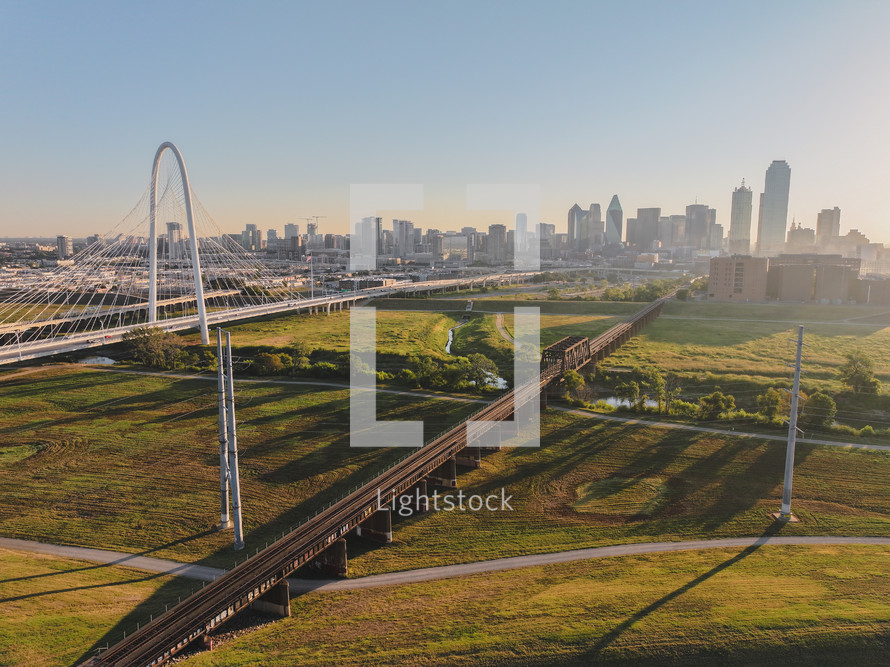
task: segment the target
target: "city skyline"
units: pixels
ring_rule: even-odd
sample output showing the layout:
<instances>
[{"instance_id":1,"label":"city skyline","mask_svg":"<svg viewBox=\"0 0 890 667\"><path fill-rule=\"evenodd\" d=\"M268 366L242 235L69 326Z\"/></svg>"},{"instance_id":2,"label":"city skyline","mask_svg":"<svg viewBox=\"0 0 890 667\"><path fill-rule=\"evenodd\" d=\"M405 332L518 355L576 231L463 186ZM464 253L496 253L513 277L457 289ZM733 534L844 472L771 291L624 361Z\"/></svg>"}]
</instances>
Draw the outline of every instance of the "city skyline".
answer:
<instances>
[{"instance_id":1,"label":"city skyline","mask_svg":"<svg viewBox=\"0 0 890 667\"><path fill-rule=\"evenodd\" d=\"M542 220L558 226L571 203L605 205L616 192L625 212L658 207L664 215L680 214L693 202L707 202L728 232L732 191L743 178L756 194L764 190L763 172L771 160L785 160L795 168L787 217L814 228L819 211L837 206L844 211L843 224L882 242L890 225L882 200L883 183L890 177L890 137L885 127L890 95L875 83L890 52L882 36L890 22L890 6L862 3L841 8L829 2L751 3L746 12L702 2L677 7L563 3L555 6L458 4L448 8L391 4L388 12L351 4L346 12L308 5L260 5L259 10L222 2L210 13L193 4L159 3L148 8L50 3L48 12L24 3L0 2L0 48L10 66L0 76L8 95L0 116L9 131L0 141L8 160L0 167L0 236L81 236L109 230L128 213L147 185L150 156L161 141L173 141L184 151L194 190L222 229L233 232L248 223L279 229L313 215L325 215L324 232L346 234L350 230L348 185L366 183L424 183L424 211L379 211L381 217L411 219L424 228L481 227L510 220L510 214L466 210L467 184L520 183L540 185ZM831 32L846 48L812 50L811 35ZM574 25L598 26L596 48L567 32ZM661 48L665 36L692 30L701 38ZM696 109L676 102L694 89L703 93Z\"/></svg>"}]
</instances>

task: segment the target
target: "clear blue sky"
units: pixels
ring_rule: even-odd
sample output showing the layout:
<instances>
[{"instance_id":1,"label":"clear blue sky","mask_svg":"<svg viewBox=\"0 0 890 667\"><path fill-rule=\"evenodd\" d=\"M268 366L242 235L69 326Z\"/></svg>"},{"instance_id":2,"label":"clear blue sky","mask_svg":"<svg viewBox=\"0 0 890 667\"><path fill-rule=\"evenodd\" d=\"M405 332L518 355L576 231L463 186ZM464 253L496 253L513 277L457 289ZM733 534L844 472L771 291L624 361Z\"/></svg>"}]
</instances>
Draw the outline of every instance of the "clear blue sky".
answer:
<instances>
[{"instance_id":1,"label":"clear blue sky","mask_svg":"<svg viewBox=\"0 0 890 667\"><path fill-rule=\"evenodd\" d=\"M819 208L841 206L843 231L856 226L876 240L890 242L887 190L890 183L890 2L687 2L360 2L0 2L0 236L75 234L108 231L132 208L148 183L153 153L162 141L174 141L185 155L194 191L224 231L237 231L249 222L278 229L305 216L326 215L321 231L345 232L349 183L424 183L427 203L422 213L405 213L424 227L457 228L468 222L484 226L494 214L465 214L466 183L533 183L542 186L542 218L565 232L566 211L574 203L607 202L617 192L628 217L639 207L661 206L663 214L681 213L694 200L714 206L728 232L730 192L745 177L758 196L770 161L785 158L792 167L790 215L813 227Z\"/></svg>"}]
</instances>

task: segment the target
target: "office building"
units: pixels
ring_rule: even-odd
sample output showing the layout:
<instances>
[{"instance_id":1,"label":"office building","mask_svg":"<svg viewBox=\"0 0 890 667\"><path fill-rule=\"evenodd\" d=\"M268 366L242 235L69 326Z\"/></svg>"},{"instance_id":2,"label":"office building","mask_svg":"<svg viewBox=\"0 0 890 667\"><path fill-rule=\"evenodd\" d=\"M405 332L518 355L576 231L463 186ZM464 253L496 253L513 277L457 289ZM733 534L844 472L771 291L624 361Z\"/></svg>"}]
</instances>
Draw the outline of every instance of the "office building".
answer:
<instances>
[{"instance_id":1,"label":"office building","mask_svg":"<svg viewBox=\"0 0 890 667\"><path fill-rule=\"evenodd\" d=\"M507 230L505 225L499 224L494 224L489 226L488 231L488 253L492 261L499 262L504 261L507 257Z\"/></svg>"},{"instance_id":2,"label":"office building","mask_svg":"<svg viewBox=\"0 0 890 667\"><path fill-rule=\"evenodd\" d=\"M166 222L167 252L168 260L179 260L183 258L182 245L182 225L177 222Z\"/></svg>"},{"instance_id":3,"label":"office building","mask_svg":"<svg viewBox=\"0 0 890 667\"><path fill-rule=\"evenodd\" d=\"M762 256L775 256L783 251L786 237L791 168L785 160L772 162L766 173L764 190L761 196L758 223L758 238L757 242L758 254Z\"/></svg>"},{"instance_id":4,"label":"office building","mask_svg":"<svg viewBox=\"0 0 890 667\"><path fill-rule=\"evenodd\" d=\"M710 219L709 206L697 203L686 207L685 238L685 245L697 249L710 248Z\"/></svg>"},{"instance_id":5,"label":"office building","mask_svg":"<svg viewBox=\"0 0 890 667\"><path fill-rule=\"evenodd\" d=\"M623 212L617 194L614 194L607 209L605 223L605 243L610 245L615 244L620 244L623 239Z\"/></svg>"},{"instance_id":6,"label":"office building","mask_svg":"<svg viewBox=\"0 0 890 667\"><path fill-rule=\"evenodd\" d=\"M820 248L828 246L832 241L840 236L840 216L841 212L838 206L831 209L824 209L817 215L816 237L816 241Z\"/></svg>"},{"instance_id":7,"label":"office building","mask_svg":"<svg viewBox=\"0 0 890 667\"><path fill-rule=\"evenodd\" d=\"M710 262L709 291L709 301L736 302L760 302L765 300L767 295L767 282L769 263L767 258L734 255L726 257L713 257Z\"/></svg>"},{"instance_id":8,"label":"office building","mask_svg":"<svg viewBox=\"0 0 890 667\"><path fill-rule=\"evenodd\" d=\"M57 253L58 259L66 259L73 255L73 245L72 240L70 237L63 235L59 235L57 238Z\"/></svg>"},{"instance_id":9,"label":"office building","mask_svg":"<svg viewBox=\"0 0 890 667\"><path fill-rule=\"evenodd\" d=\"M414 226L412 221L393 219L392 223L393 227L393 256L401 258L405 258L409 255L414 254Z\"/></svg>"},{"instance_id":10,"label":"office building","mask_svg":"<svg viewBox=\"0 0 890 667\"><path fill-rule=\"evenodd\" d=\"M753 194L751 188L746 187L743 179L740 187L734 189L732 196L730 224L729 253L745 255L750 254L751 240L751 227L753 203Z\"/></svg>"}]
</instances>

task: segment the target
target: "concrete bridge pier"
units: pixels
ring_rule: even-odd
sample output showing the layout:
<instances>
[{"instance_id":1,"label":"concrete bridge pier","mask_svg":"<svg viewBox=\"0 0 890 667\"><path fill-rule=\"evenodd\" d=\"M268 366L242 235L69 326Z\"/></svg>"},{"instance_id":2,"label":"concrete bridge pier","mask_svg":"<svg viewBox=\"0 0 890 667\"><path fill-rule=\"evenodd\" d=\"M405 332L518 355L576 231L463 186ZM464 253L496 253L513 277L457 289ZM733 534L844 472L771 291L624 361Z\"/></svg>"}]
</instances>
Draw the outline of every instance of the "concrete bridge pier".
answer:
<instances>
[{"instance_id":1,"label":"concrete bridge pier","mask_svg":"<svg viewBox=\"0 0 890 667\"><path fill-rule=\"evenodd\" d=\"M407 491L398 497L396 506L400 508L405 506L409 507L414 513L429 512L429 506L428 487L426 479L422 479Z\"/></svg>"},{"instance_id":2,"label":"concrete bridge pier","mask_svg":"<svg viewBox=\"0 0 890 667\"><path fill-rule=\"evenodd\" d=\"M367 519L363 523L356 527L356 533L358 536L382 543L387 544L392 542L392 519L390 507L383 507L378 509Z\"/></svg>"},{"instance_id":3,"label":"concrete bridge pier","mask_svg":"<svg viewBox=\"0 0 890 667\"><path fill-rule=\"evenodd\" d=\"M289 586L287 580L282 580L273 586L251 604L251 608L256 611L284 618L291 615L290 605ZM339 542L343 542L344 556L345 559L345 540L340 539ZM208 648L208 650L212 648L212 644Z\"/></svg>"},{"instance_id":4,"label":"concrete bridge pier","mask_svg":"<svg viewBox=\"0 0 890 667\"><path fill-rule=\"evenodd\" d=\"M453 487L457 487L456 457L451 457L431 473L427 478L428 483L439 486Z\"/></svg>"},{"instance_id":5,"label":"concrete bridge pier","mask_svg":"<svg viewBox=\"0 0 890 667\"><path fill-rule=\"evenodd\" d=\"M314 568L323 573L338 576L346 576L347 572L347 558L346 541L344 538L340 538L315 557L310 563L310 567Z\"/></svg>"},{"instance_id":6,"label":"concrete bridge pier","mask_svg":"<svg viewBox=\"0 0 890 667\"><path fill-rule=\"evenodd\" d=\"M465 447L455 458L455 464L461 466L471 468L477 468L481 467L481 449L478 447Z\"/></svg>"}]
</instances>

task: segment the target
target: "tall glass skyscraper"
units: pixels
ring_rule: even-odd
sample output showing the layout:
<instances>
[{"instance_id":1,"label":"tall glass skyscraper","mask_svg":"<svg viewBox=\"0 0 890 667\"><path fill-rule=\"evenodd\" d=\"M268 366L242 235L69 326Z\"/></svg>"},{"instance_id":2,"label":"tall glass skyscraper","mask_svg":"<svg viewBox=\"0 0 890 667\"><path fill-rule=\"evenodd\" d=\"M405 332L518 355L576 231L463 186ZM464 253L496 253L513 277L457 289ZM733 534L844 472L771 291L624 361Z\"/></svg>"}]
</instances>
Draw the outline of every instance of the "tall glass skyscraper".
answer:
<instances>
[{"instance_id":1,"label":"tall glass skyscraper","mask_svg":"<svg viewBox=\"0 0 890 667\"><path fill-rule=\"evenodd\" d=\"M746 187L743 180L741 186L733 190L732 199L729 244L730 254L750 255L750 237L752 214L752 190Z\"/></svg>"},{"instance_id":2,"label":"tall glass skyscraper","mask_svg":"<svg viewBox=\"0 0 890 667\"><path fill-rule=\"evenodd\" d=\"M623 226L623 212L617 194L614 194L606 212L605 227L605 240L606 244L620 244L622 240Z\"/></svg>"},{"instance_id":3,"label":"tall glass skyscraper","mask_svg":"<svg viewBox=\"0 0 890 667\"><path fill-rule=\"evenodd\" d=\"M761 196L759 213L757 246L759 255L764 256L776 255L782 252L785 245L791 169L787 162L783 160L772 162L766 173L764 191Z\"/></svg>"}]
</instances>

